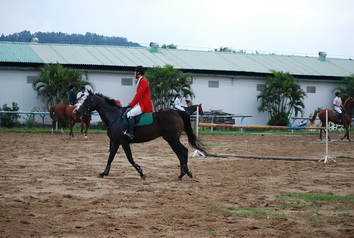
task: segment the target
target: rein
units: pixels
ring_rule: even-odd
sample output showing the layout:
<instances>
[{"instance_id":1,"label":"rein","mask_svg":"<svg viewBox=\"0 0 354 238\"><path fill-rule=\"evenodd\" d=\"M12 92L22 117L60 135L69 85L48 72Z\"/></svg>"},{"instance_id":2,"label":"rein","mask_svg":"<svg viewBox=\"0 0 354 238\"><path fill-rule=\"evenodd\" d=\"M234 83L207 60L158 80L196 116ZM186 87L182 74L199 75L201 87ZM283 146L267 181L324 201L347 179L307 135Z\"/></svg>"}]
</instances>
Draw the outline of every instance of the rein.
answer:
<instances>
[{"instance_id":1,"label":"rein","mask_svg":"<svg viewBox=\"0 0 354 238\"><path fill-rule=\"evenodd\" d=\"M86 108L82 106L84 105L82 105L79 107L84 109L84 113L82 114L89 115L89 112L91 107L93 103L93 100L95 96L95 93L91 99L89 106Z\"/></svg>"}]
</instances>

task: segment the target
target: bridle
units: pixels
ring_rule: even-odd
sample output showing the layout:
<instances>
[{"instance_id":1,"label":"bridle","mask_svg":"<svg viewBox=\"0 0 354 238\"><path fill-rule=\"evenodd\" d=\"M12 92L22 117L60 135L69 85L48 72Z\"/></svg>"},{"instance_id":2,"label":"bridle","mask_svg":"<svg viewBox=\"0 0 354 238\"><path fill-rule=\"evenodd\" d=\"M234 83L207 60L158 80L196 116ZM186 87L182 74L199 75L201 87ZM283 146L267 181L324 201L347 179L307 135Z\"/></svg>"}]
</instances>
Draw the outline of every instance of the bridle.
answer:
<instances>
[{"instance_id":1,"label":"bridle","mask_svg":"<svg viewBox=\"0 0 354 238\"><path fill-rule=\"evenodd\" d=\"M85 107L82 105L79 107L84 109L84 113L83 114L88 116L89 115L90 115L91 110L92 112L91 108L93 104L93 99L94 101L95 94L93 94L92 98L91 96L90 105L89 103L88 107Z\"/></svg>"}]
</instances>

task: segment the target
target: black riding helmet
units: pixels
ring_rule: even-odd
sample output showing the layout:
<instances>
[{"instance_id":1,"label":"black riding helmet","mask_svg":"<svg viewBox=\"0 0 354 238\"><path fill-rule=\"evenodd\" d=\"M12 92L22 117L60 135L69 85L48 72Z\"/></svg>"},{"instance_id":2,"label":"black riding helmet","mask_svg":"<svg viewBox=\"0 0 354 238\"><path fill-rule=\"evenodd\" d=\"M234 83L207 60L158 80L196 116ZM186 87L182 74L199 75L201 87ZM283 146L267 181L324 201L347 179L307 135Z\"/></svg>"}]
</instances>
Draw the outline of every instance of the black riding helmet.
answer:
<instances>
[{"instance_id":1,"label":"black riding helmet","mask_svg":"<svg viewBox=\"0 0 354 238\"><path fill-rule=\"evenodd\" d=\"M340 95L340 92L336 92L335 95L338 96Z\"/></svg>"},{"instance_id":2,"label":"black riding helmet","mask_svg":"<svg viewBox=\"0 0 354 238\"><path fill-rule=\"evenodd\" d=\"M145 68L143 66L139 65L140 66L137 66L134 70L140 74L140 75L144 75L145 73Z\"/></svg>"}]
</instances>

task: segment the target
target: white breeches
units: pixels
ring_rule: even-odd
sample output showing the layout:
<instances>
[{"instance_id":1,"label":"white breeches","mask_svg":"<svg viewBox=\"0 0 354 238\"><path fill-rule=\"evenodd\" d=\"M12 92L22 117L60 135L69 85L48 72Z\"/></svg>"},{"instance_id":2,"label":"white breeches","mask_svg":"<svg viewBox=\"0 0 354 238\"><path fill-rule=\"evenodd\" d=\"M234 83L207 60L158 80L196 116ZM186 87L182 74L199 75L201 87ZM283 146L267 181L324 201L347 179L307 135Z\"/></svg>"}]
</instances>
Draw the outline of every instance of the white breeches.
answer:
<instances>
[{"instance_id":1,"label":"white breeches","mask_svg":"<svg viewBox=\"0 0 354 238\"><path fill-rule=\"evenodd\" d=\"M143 113L142 112L140 105L136 104L138 105L136 105L127 113L127 117L132 117L137 116Z\"/></svg>"},{"instance_id":2,"label":"white breeches","mask_svg":"<svg viewBox=\"0 0 354 238\"><path fill-rule=\"evenodd\" d=\"M342 114L342 109L340 107L334 106L334 110L340 114Z\"/></svg>"}]
</instances>

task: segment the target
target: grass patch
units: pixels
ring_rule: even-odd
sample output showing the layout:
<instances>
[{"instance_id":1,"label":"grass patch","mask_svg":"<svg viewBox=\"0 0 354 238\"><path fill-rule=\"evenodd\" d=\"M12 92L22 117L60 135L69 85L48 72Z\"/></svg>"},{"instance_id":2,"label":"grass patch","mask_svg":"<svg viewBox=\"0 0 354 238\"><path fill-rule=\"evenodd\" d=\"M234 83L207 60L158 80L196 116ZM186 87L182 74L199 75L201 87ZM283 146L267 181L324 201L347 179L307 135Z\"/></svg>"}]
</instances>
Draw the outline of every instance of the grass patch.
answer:
<instances>
[{"instance_id":1,"label":"grass patch","mask_svg":"<svg viewBox=\"0 0 354 238\"><path fill-rule=\"evenodd\" d=\"M309 222L313 227L318 228L323 227L329 224L336 226L340 229L354 227L354 196L350 195L345 196L320 193L290 193L285 195L279 196L273 201L268 202L267 206L261 205L255 206L213 206L209 208L215 211L230 215L260 219L275 219L282 218L296 222ZM200 203L197 206L202 207Z\"/></svg>"},{"instance_id":2,"label":"grass patch","mask_svg":"<svg viewBox=\"0 0 354 238\"><path fill-rule=\"evenodd\" d=\"M313 202L313 203L317 201L344 201L354 203L354 196L350 195L345 196L333 195L329 194L311 193L307 193L303 194L288 194L288 197L295 199L298 199L303 200L307 202Z\"/></svg>"},{"instance_id":3,"label":"grass patch","mask_svg":"<svg viewBox=\"0 0 354 238\"><path fill-rule=\"evenodd\" d=\"M274 217L286 217L285 214L280 213L275 211L271 209L256 207L247 207L249 206L243 207L233 207L235 206L225 207L217 206L212 209L216 210L221 211L221 212L239 216L248 217L267 217L265 218Z\"/></svg>"}]
</instances>

